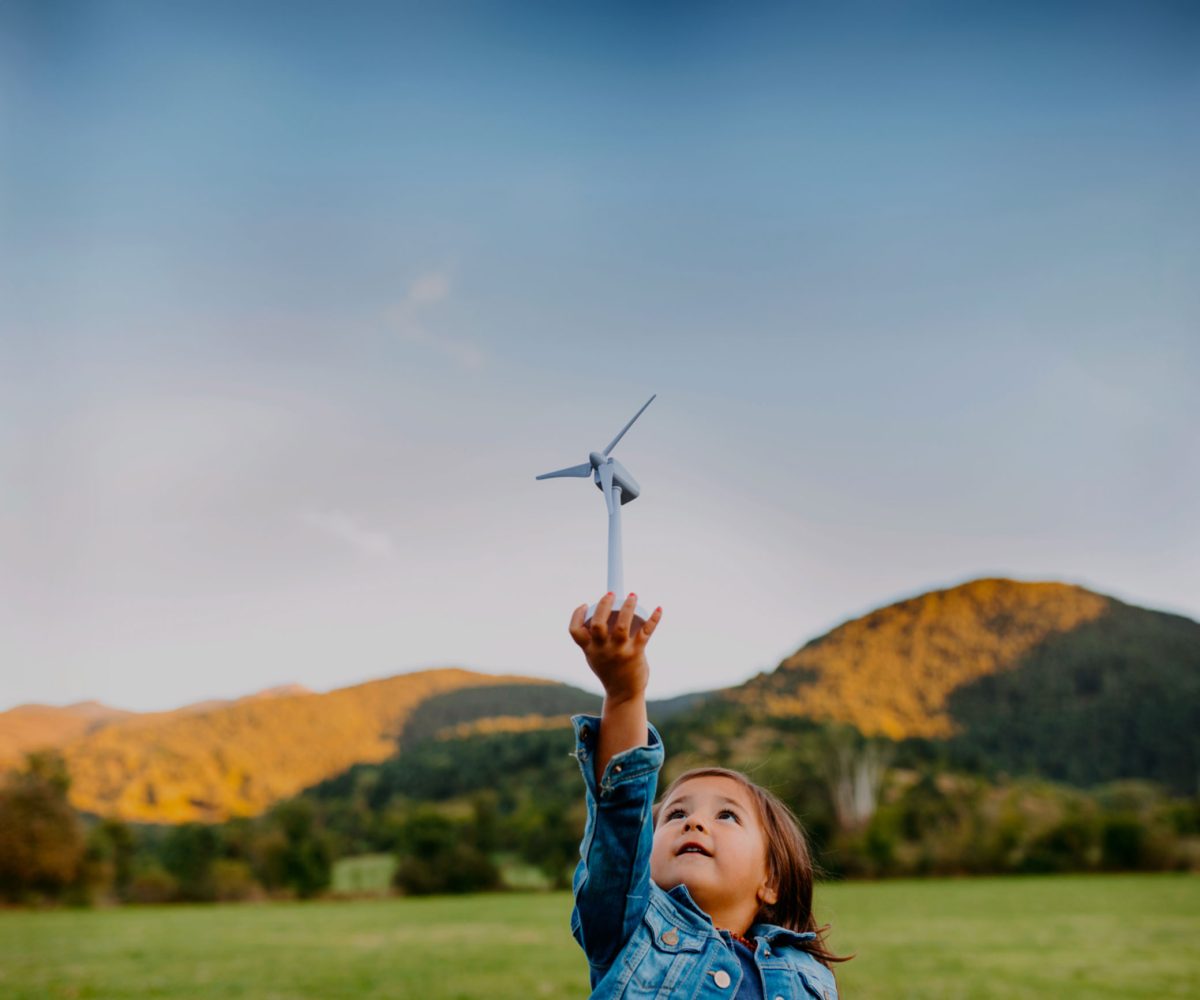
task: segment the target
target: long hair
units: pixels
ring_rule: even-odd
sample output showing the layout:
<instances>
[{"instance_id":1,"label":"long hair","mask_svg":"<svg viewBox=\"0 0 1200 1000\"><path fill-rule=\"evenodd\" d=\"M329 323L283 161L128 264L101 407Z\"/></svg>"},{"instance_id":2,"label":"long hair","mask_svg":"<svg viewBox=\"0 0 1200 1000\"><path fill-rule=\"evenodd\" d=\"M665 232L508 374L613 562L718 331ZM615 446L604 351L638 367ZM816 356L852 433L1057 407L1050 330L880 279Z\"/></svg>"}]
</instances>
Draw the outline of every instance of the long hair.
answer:
<instances>
[{"instance_id":1,"label":"long hair","mask_svg":"<svg viewBox=\"0 0 1200 1000\"><path fill-rule=\"evenodd\" d=\"M832 963L845 961L854 956L837 956L824 945L829 925L818 926L812 911L815 871L810 848L801 824L792 811L777 796L753 782L740 772L720 767L702 767L689 770L674 779L653 808L652 817L656 828L661 807L685 781L701 777L722 777L736 781L746 789L755 803L767 839L767 870L772 885L776 888L777 900L774 904L762 904L754 921L769 923L801 933L814 932L816 937L801 944L802 948L829 968Z\"/></svg>"}]
</instances>

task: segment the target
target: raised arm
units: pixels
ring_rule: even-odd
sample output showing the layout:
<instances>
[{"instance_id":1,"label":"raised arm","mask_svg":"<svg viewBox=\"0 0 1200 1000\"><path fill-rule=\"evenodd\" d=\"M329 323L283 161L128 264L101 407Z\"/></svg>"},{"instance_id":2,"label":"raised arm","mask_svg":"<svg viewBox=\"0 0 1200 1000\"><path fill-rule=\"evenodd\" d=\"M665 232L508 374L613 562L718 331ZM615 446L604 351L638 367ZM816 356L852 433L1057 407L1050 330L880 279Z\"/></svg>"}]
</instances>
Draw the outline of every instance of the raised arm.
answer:
<instances>
[{"instance_id":1,"label":"raised arm","mask_svg":"<svg viewBox=\"0 0 1200 1000\"><path fill-rule=\"evenodd\" d=\"M591 623L585 623L586 605L575 610L569 629L606 691L602 717L574 716L577 756L584 779L587 820L573 882L575 906L572 916L572 932L588 956L593 990L610 969L617 955L641 920L650 895L649 860L652 846L651 807L664 751L657 732L648 724L644 694L649 672L643 651L661 616L660 608L643 624L634 619L635 597L631 594L617 614L612 615L613 594L602 598Z\"/></svg>"},{"instance_id":2,"label":"raised arm","mask_svg":"<svg viewBox=\"0 0 1200 1000\"><path fill-rule=\"evenodd\" d=\"M600 782L605 768L613 756L627 749L647 745L648 723L645 700L649 669L644 650L661 617L661 607L635 629L636 594L629 594L615 618L612 613L615 595L610 592L601 599L590 622L585 622L586 604L576 609L570 622L570 634L583 651L590 667L604 686L605 692L598 743L594 758L596 782Z\"/></svg>"}]
</instances>

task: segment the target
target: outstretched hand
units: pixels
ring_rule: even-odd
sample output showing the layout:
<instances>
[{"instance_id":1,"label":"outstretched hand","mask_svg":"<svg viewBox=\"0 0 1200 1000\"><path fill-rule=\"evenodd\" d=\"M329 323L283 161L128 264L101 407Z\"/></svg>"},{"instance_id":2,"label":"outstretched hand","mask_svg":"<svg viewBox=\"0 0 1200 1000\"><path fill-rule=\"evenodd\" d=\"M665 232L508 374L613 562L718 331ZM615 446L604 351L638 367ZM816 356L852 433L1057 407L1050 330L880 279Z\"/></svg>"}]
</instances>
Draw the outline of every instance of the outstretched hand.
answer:
<instances>
[{"instance_id":1,"label":"outstretched hand","mask_svg":"<svg viewBox=\"0 0 1200 1000\"><path fill-rule=\"evenodd\" d=\"M636 615L636 594L630 593L618 611L612 611L616 596L610 592L601 598L591 619L585 622L587 604L576 608L571 618L569 629L571 636L583 651L590 668L602 683L609 698L622 700L642 696L648 682L649 670L644 651L661 618L662 608L657 608L645 622Z\"/></svg>"}]
</instances>

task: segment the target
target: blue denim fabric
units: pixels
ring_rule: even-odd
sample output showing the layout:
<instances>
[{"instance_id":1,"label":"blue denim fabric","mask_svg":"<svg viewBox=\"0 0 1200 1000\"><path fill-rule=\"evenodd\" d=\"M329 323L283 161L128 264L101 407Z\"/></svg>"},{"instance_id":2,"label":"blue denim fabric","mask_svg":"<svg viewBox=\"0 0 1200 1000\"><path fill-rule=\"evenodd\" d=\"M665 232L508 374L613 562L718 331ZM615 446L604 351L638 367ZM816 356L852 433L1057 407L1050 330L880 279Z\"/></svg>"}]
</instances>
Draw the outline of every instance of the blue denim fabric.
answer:
<instances>
[{"instance_id":1,"label":"blue denim fabric","mask_svg":"<svg viewBox=\"0 0 1200 1000\"><path fill-rule=\"evenodd\" d=\"M743 972L728 931L719 931L682 884L665 892L650 879L650 859L653 836L651 810L665 751L656 728L649 726L649 745L626 750L611 758L597 786L593 756L598 743L600 718L581 714L572 718L576 737L576 756L584 778L587 818L573 882L575 905L571 920L572 932L587 956L595 1000L680 997L729 1000L737 996ZM816 936L759 922L745 936L756 944L754 958L768 1000L837 1000L833 973L797 945Z\"/></svg>"}]
</instances>

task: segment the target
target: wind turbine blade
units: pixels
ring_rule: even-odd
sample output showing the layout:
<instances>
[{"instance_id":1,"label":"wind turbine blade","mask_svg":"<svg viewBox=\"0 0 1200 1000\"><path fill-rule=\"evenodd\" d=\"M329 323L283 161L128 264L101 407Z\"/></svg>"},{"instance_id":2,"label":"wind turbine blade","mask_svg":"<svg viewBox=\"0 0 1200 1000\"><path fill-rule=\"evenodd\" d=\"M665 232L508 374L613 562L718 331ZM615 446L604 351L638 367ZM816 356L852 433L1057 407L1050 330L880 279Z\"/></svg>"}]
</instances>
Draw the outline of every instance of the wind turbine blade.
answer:
<instances>
[{"instance_id":1,"label":"wind turbine blade","mask_svg":"<svg viewBox=\"0 0 1200 1000\"><path fill-rule=\"evenodd\" d=\"M601 480L601 485L605 496L607 509L610 515L613 513L614 505L612 492L613 478L613 471L611 463L606 462L599 467L599 472Z\"/></svg>"},{"instance_id":2,"label":"wind turbine blade","mask_svg":"<svg viewBox=\"0 0 1200 1000\"><path fill-rule=\"evenodd\" d=\"M606 458L612 450L632 425L656 397L656 393L650 397L634 416L622 429L602 453Z\"/></svg>"},{"instance_id":3,"label":"wind turbine blade","mask_svg":"<svg viewBox=\"0 0 1200 1000\"><path fill-rule=\"evenodd\" d=\"M592 471L592 467L590 463L583 464L558 470L539 475L535 477L538 480L561 477L585 477L590 475Z\"/></svg>"}]
</instances>

